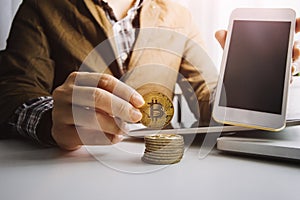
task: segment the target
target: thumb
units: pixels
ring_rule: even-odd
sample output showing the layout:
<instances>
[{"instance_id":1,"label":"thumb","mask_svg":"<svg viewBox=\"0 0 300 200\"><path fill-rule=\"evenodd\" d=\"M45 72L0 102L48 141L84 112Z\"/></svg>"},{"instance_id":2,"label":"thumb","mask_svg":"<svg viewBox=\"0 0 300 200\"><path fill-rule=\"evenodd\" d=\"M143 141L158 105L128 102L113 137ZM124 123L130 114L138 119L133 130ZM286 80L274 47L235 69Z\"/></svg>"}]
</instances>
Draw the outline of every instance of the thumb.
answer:
<instances>
[{"instance_id":1,"label":"thumb","mask_svg":"<svg viewBox=\"0 0 300 200\"><path fill-rule=\"evenodd\" d=\"M218 41L222 48L224 48L227 34L227 31L225 30L220 30L215 33L215 37Z\"/></svg>"},{"instance_id":2,"label":"thumb","mask_svg":"<svg viewBox=\"0 0 300 200\"><path fill-rule=\"evenodd\" d=\"M296 33L299 33L300 31L300 18L297 18L296 21Z\"/></svg>"}]
</instances>

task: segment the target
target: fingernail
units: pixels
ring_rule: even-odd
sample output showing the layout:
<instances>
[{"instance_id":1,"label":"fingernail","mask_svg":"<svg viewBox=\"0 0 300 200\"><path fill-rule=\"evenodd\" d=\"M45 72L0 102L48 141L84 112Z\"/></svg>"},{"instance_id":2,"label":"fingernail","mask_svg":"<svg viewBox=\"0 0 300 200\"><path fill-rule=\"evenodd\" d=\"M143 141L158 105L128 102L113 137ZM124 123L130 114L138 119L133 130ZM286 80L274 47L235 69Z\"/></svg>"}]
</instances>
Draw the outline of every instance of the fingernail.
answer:
<instances>
[{"instance_id":1,"label":"fingernail","mask_svg":"<svg viewBox=\"0 0 300 200\"><path fill-rule=\"evenodd\" d=\"M119 141L121 141L125 139L125 136L121 135L119 135L117 136Z\"/></svg>"},{"instance_id":2,"label":"fingernail","mask_svg":"<svg viewBox=\"0 0 300 200\"><path fill-rule=\"evenodd\" d=\"M130 129L129 130L129 125L125 122L120 119L116 118L115 117L115 121L118 127L119 127L123 134L127 134L128 133Z\"/></svg>"},{"instance_id":3,"label":"fingernail","mask_svg":"<svg viewBox=\"0 0 300 200\"><path fill-rule=\"evenodd\" d=\"M131 117L134 122L136 122L140 120L141 120L142 117L142 113L138 110L133 108L131 111Z\"/></svg>"},{"instance_id":4,"label":"fingernail","mask_svg":"<svg viewBox=\"0 0 300 200\"><path fill-rule=\"evenodd\" d=\"M132 97L133 102L136 107L140 107L144 105L145 103L144 99L143 98L140 94L136 93L134 94L133 95L133 99Z\"/></svg>"},{"instance_id":5,"label":"fingernail","mask_svg":"<svg viewBox=\"0 0 300 200\"><path fill-rule=\"evenodd\" d=\"M126 135L127 133L128 135L128 133L130 130L130 128L128 124L126 123L124 123L123 127L122 125L122 129Z\"/></svg>"}]
</instances>

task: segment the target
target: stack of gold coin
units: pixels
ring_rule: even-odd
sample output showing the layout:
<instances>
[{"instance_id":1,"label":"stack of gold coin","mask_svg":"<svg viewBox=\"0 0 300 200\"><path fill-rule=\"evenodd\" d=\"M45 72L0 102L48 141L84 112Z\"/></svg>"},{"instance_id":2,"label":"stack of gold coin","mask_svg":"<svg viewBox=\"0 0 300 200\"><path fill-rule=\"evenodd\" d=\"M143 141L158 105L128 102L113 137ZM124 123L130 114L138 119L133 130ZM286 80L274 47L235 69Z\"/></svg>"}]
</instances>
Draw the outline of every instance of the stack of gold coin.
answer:
<instances>
[{"instance_id":1,"label":"stack of gold coin","mask_svg":"<svg viewBox=\"0 0 300 200\"><path fill-rule=\"evenodd\" d=\"M181 135L169 134L159 134L155 135L147 136L145 138L145 146L146 146L144 154L142 158L143 161L147 163L154 164L165 165L178 163L182 159L184 151L184 140L182 136Z\"/></svg>"}]
</instances>

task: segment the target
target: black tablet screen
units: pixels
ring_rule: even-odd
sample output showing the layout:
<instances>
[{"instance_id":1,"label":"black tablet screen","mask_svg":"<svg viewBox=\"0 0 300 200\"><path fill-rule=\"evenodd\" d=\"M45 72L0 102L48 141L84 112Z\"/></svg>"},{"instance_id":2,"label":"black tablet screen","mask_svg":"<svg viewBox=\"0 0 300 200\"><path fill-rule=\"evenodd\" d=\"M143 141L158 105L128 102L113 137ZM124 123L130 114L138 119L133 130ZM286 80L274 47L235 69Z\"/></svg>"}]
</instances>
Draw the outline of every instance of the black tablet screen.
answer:
<instances>
[{"instance_id":1,"label":"black tablet screen","mask_svg":"<svg viewBox=\"0 0 300 200\"><path fill-rule=\"evenodd\" d=\"M222 90L219 105L222 106L250 110L277 114L281 114L285 77L290 30L291 22L252 21L236 20L233 25L232 35L227 59L223 82L225 90Z\"/></svg>"}]
</instances>

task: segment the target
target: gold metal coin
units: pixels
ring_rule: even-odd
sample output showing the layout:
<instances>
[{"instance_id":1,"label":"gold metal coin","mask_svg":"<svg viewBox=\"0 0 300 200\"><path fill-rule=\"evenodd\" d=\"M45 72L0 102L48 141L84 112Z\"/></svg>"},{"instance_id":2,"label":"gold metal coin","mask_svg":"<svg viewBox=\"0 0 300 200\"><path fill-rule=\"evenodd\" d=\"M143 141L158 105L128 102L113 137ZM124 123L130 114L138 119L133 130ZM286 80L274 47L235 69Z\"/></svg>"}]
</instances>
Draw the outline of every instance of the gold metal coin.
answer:
<instances>
[{"instance_id":1,"label":"gold metal coin","mask_svg":"<svg viewBox=\"0 0 300 200\"><path fill-rule=\"evenodd\" d=\"M144 154L143 157L146 158L155 160L160 161L171 161L175 160L182 159L183 155L182 154L178 155L180 154L174 156L170 156L162 155L160 156L148 154Z\"/></svg>"},{"instance_id":2,"label":"gold metal coin","mask_svg":"<svg viewBox=\"0 0 300 200\"><path fill-rule=\"evenodd\" d=\"M154 134L156 135L151 135L145 136L145 140L163 141L170 141L174 140L183 141L183 136L176 134Z\"/></svg>"},{"instance_id":3,"label":"gold metal coin","mask_svg":"<svg viewBox=\"0 0 300 200\"><path fill-rule=\"evenodd\" d=\"M140 108L140 110L143 115L142 120L141 118L141 123L147 127L156 129L160 129L166 127L171 121L173 117L174 113L174 107L172 101L165 95L159 92L151 92L144 95L143 96L145 102L144 106Z\"/></svg>"},{"instance_id":4,"label":"gold metal coin","mask_svg":"<svg viewBox=\"0 0 300 200\"><path fill-rule=\"evenodd\" d=\"M180 162L181 158L175 159L166 160L152 159L144 156L143 155L142 160L145 162L150 164L163 165L175 164L179 162Z\"/></svg>"},{"instance_id":5,"label":"gold metal coin","mask_svg":"<svg viewBox=\"0 0 300 200\"><path fill-rule=\"evenodd\" d=\"M145 136L145 148L146 146L142 159L144 162L152 164L164 164L162 165L178 163L182 159L184 152L184 140L183 136L174 134L159 134L155 135Z\"/></svg>"}]
</instances>

